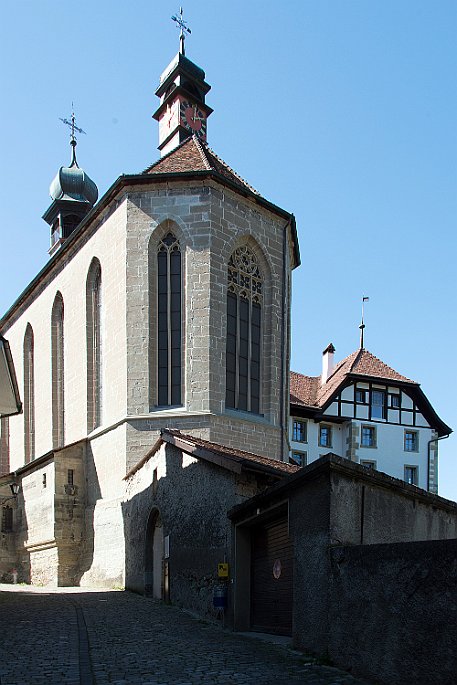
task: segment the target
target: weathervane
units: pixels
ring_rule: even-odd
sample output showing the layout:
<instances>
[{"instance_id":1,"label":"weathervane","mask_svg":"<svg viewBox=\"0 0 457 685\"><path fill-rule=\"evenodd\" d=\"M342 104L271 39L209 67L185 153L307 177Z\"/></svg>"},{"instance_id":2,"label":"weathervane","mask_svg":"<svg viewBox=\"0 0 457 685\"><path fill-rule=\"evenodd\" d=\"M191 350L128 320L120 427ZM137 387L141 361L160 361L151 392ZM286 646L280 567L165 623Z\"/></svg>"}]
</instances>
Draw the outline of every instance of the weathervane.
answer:
<instances>
[{"instance_id":1,"label":"weathervane","mask_svg":"<svg viewBox=\"0 0 457 685\"><path fill-rule=\"evenodd\" d=\"M71 165L75 164L77 166L75 150L77 143L75 131L82 134L86 134L86 132L75 124L75 119L74 106L72 101L72 112L71 119L69 120L65 118L59 118L64 124L70 127L71 131L70 144L72 147L72 156Z\"/></svg>"},{"instance_id":2,"label":"weathervane","mask_svg":"<svg viewBox=\"0 0 457 685\"><path fill-rule=\"evenodd\" d=\"M369 297L363 295L362 300L362 310L361 323L359 327L361 332L360 337L360 349L364 349L364 331L365 327L364 320L364 303L369 301Z\"/></svg>"},{"instance_id":3,"label":"weathervane","mask_svg":"<svg viewBox=\"0 0 457 685\"><path fill-rule=\"evenodd\" d=\"M191 29L187 27L187 22L183 18L183 10L180 6L180 11L178 15L173 15L171 18L176 24L180 29L180 48L179 52L185 56L185 32L191 35Z\"/></svg>"}]
</instances>

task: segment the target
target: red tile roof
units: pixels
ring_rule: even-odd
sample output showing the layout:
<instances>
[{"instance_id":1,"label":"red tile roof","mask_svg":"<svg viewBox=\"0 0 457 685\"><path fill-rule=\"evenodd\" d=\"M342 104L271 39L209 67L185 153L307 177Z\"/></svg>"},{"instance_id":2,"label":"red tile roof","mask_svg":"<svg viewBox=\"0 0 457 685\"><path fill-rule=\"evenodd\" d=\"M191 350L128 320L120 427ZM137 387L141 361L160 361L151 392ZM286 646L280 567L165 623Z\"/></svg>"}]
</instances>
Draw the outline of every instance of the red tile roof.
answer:
<instances>
[{"instance_id":1,"label":"red tile roof","mask_svg":"<svg viewBox=\"0 0 457 685\"><path fill-rule=\"evenodd\" d=\"M180 173L204 171L212 171L219 174L233 183L258 195L259 193L211 150L206 143L199 140L195 135L187 139L177 147L146 169L144 173L148 174L169 173Z\"/></svg>"},{"instance_id":2,"label":"red tile roof","mask_svg":"<svg viewBox=\"0 0 457 685\"><path fill-rule=\"evenodd\" d=\"M402 375L390 367L367 350L359 349L338 363L325 384L321 385L321 377L310 377L294 372L290 373L290 403L306 406L322 407L337 390L349 374L364 376L385 381L397 381L418 384Z\"/></svg>"},{"instance_id":3,"label":"red tile roof","mask_svg":"<svg viewBox=\"0 0 457 685\"><path fill-rule=\"evenodd\" d=\"M187 443L192 446L206 450L213 454L218 455L245 466L253 465L257 465L278 471L278 475L282 473L287 474L295 473L300 467L267 457L263 457L250 452L228 447L186 434L182 433L178 430L167 429L162 431L162 438L166 439L167 435L174 437L179 439L180 444Z\"/></svg>"}]
</instances>

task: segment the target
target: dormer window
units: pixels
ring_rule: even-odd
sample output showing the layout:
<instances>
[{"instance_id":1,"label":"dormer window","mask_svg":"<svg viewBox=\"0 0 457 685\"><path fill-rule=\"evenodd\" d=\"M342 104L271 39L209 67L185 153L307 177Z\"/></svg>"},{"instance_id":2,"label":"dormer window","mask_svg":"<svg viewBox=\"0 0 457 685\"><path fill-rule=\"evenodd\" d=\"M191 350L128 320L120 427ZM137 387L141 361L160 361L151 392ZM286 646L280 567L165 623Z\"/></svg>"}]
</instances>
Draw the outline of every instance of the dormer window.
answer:
<instances>
[{"instance_id":1,"label":"dormer window","mask_svg":"<svg viewBox=\"0 0 457 685\"><path fill-rule=\"evenodd\" d=\"M371 419L386 419L386 395L385 391L381 390L372 390L371 395Z\"/></svg>"}]
</instances>

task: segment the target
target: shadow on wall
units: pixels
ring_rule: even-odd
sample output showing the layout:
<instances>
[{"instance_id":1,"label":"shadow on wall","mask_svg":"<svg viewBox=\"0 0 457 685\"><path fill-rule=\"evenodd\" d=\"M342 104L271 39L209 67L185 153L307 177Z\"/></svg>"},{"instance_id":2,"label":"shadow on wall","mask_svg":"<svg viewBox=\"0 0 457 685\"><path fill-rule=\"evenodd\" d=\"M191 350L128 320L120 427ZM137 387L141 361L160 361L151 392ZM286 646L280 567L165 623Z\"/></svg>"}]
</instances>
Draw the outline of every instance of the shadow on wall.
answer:
<instances>
[{"instance_id":1,"label":"shadow on wall","mask_svg":"<svg viewBox=\"0 0 457 685\"><path fill-rule=\"evenodd\" d=\"M236 475L212 464L198 460L192 460L183 465L183 454L173 445L164 445L145 467L151 475L150 484L122 505L125 541L126 588L159 599L169 600L174 604L197 612L201 615L214 618L213 593L217 580L217 563L228 559L231 542L230 522L227 518L227 510L242 498L236 496Z\"/></svg>"},{"instance_id":2,"label":"shadow on wall","mask_svg":"<svg viewBox=\"0 0 457 685\"><path fill-rule=\"evenodd\" d=\"M72 577L73 581L65 584L79 586L84 575L92 568L94 555L94 515L96 503L102 496L97 471L95 464L91 443L88 441L85 449L84 470L83 476L84 480L84 497L81 503L82 507L82 522L80 538L76 548L77 552L75 559L74 572Z\"/></svg>"},{"instance_id":3,"label":"shadow on wall","mask_svg":"<svg viewBox=\"0 0 457 685\"><path fill-rule=\"evenodd\" d=\"M20 490L16 498L12 498L9 486L0 488L0 506L1 519L0 523L1 529L0 538L1 542L0 551L0 582L7 583L20 582L24 582L28 579L30 574L29 570L30 566L29 555L25 553L24 558L20 559L17 551L18 529L22 527L25 516L23 494Z\"/></svg>"}]
</instances>

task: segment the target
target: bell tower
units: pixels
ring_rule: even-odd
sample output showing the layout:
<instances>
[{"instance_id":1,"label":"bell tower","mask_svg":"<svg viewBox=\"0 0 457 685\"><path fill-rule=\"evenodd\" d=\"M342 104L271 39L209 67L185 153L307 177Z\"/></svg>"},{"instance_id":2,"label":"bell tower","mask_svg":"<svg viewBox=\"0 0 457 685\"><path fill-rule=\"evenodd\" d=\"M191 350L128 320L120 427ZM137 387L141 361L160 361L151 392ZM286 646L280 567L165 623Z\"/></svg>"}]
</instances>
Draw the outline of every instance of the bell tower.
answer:
<instances>
[{"instance_id":1,"label":"bell tower","mask_svg":"<svg viewBox=\"0 0 457 685\"><path fill-rule=\"evenodd\" d=\"M192 135L196 135L201 141L206 142L207 136L207 119L213 110L205 103L205 97L211 87L205 80L205 72L185 56L185 32L191 33L182 17L182 7L180 15L171 17L181 29L180 38L180 49L178 53L161 75L160 82L155 94L160 98L160 104L153 116L159 123L159 144L158 148L163 156L175 148Z\"/></svg>"},{"instance_id":2,"label":"bell tower","mask_svg":"<svg viewBox=\"0 0 457 685\"><path fill-rule=\"evenodd\" d=\"M84 131L76 126L74 111L70 121L62 119L63 123L70 126L71 130L70 145L72 149L70 166L60 168L50 186L50 195L52 199L52 203L42 217L51 226L51 242L49 251L50 257L54 254L70 235L92 208L98 199L98 190L96 185L78 164L76 158L76 147L77 143L75 132L85 133Z\"/></svg>"}]
</instances>

